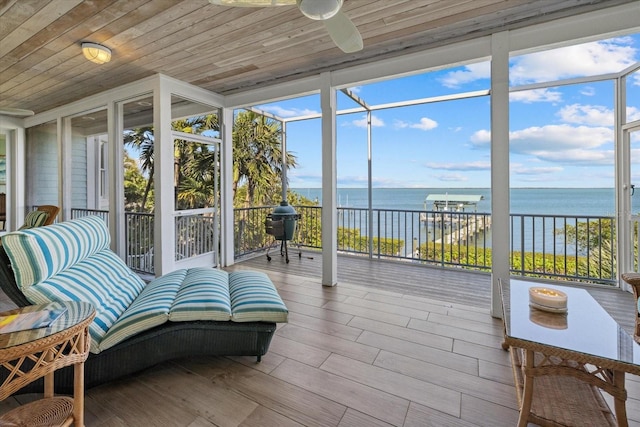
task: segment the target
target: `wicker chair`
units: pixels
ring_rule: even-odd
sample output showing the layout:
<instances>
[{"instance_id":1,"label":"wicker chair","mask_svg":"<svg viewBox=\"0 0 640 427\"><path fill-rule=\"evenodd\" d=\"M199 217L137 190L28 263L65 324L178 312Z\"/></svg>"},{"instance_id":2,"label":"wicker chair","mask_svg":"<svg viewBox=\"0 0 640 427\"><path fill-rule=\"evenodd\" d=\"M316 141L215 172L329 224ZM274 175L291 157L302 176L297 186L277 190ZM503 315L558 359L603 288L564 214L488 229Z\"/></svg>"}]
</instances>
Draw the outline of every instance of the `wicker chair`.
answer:
<instances>
[{"instance_id":1,"label":"wicker chair","mask_svg":"<svg viewBox=\"0 0 640 427\"><path fill-rule=\"evenodd\" d=\"M41 205L37 207L38 212L39 211L47 212L48 216L47 220L43 223L43 227L44 226L50 225L54 223L60 210L61 209L57 206L53 205Z\"/></svg>"},{"instance_id":2,"label":"wicker chair","mask_svg":"<svg viewBox=\"0 0 640 427\"><path fill-rule=\"evenodd\" d=\"M56 206L52 205L41 205L34 210L30 212L25 216L24 223L18 230L28 229L36 227L46 226L50 225L54 223L59 212L60 208Z\"/></svg>"},{"instance_id":3,"label":"wicker chair","mask_svg":"<svg viewBox=\"0 0 640 427\"><path fill-rule=\"evenodd\" d=\"M635 304L634 305L635 319L635 323L634 338L636 342L640 343L640 313L638 309L638 301L640 298L640 273L629 272L621 274L621 278L632 287L632 292L633 290Z\"/></svg>"}]
</instances>

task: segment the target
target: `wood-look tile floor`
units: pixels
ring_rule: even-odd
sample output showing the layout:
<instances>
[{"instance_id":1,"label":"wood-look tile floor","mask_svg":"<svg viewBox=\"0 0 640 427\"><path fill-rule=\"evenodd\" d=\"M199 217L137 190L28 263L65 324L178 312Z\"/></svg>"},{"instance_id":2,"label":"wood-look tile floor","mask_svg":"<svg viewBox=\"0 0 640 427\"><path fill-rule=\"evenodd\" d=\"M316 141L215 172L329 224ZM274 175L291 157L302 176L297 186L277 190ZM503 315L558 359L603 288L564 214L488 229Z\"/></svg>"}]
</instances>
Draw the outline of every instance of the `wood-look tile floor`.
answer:
<instances>
[{"instance_id":1,"label":"wood-look tile floor","mask_svg":"<svg viewBox=\"0 0 640 427\"><path fill-rule=\"evenodd\" d=\"M278 288L290 311L289 323L279 325L269 351L258 364L254 358L232 357L224 358L194 357L162 364L128 378L91 389L86 392L86 425L91 427L124 426L341 426L457 426L462 427L515 426L518 415L516 397L508 354L501 349L502 323L490 316L488 308L371 287L346 281L330 288L320 286L320 277L305 274L293 265L280 270L277 257L271 264L236 263L235 269L263 267ZM630 425L640 427L640 379L627 375L628 398L627 409ZM25 395L0 402L0 413L35 396Z\"/></svg>"}]
</instances>

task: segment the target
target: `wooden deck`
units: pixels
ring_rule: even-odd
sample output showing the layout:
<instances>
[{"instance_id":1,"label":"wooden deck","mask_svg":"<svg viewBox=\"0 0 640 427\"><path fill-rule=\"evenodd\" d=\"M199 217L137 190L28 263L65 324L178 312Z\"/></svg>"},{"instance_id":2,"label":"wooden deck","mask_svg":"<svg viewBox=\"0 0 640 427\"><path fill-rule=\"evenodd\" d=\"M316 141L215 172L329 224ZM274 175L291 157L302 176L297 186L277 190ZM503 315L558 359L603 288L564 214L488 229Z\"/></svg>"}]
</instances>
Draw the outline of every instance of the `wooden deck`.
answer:
<instances>
[{"instance_id":1,"label":"wooden deck","mask_svg":"<svg viewBox=\"0 0 640 427\"><path fill-rule=\"evenodd\" d=\"M431 268L411 264L373 261L350 257L338 257L338 286L327 288L320 285L321 260L318 254L304 253L301 259L294 253L288 265L278 254L270 263L262 256L238 263L231 269L253 269L266 271L277 286L290 311L290 323L279 326L268 353L258 365L253 358L193 357L159 365L130 378L88 390L86 394L86 426L366 426L514 426L518 415L516 397L508 354L501 349L502 323L489 315L489 275ZM619 291L589 288L597 300L630 332L633 320L633 300L630 294ZM627 408L630 425L640 427L640 378L627 376L628 397ZM26 395L0 402L2 412L35 396ZM1 309L11 306L4 300Z\"/></svg>"}]
</instances>

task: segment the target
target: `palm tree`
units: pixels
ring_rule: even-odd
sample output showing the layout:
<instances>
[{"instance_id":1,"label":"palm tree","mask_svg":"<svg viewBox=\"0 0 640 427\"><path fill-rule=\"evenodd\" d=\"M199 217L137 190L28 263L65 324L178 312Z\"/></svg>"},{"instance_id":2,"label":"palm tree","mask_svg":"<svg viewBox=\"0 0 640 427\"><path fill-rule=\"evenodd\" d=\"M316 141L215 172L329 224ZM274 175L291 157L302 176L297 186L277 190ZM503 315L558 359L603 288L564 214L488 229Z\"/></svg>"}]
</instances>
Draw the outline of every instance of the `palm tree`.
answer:
<instances>
[{"instance_id":1,"label":"palm tree","mask_svg":"<svg viewBox=\"0 0 640 427\"><path fill-rule=\"evenodd\" d=\"M283 167L282 154L282 130L281 123L251 111L244 111L237 114L234 124L233 137L233 190L234 204L248 207L257 204L271 203L280 187ZM203 144L189 142L179 139L174 141L174 184L176 191L176 206L187 208L198 206L211 206L213 202L214 174L216 158L216 153ZM136 147L140 153L140 166L144 175L148 177L141 208L143 211L153 184L154 163L153 159L154 147L153 127L142 127L125 132L124 139L125 145ZM172 129L186 133L201 134L208 130L219 131L219 124L217 115L205 115L172 122ZM287 152L286 164L287 168L296 167L296 157ZM236 200L237 190L242 185L246 189L244 201Z\"/></svg>"},{"instance_id":2,"label":"palm tree","mask_svg":"<svg viewBox=\"0 0 640 427\"><path fill-rule=\"evenodd\" d=\"M174 143L174 186L176 193L176 206L184 209L213 206L214 196L213 191L216 177L215 170L219 169L216 163L216 152L209 145L178 139ZM172 122L172 128L183 133L200 134L209 130L219 131L219 124L217 115L205 115Z\"/></svg>"},{"instance_id":3,"label":"palm tree","mask_svg":"<svg viewBox=\"0 0 640 427\"><path fill-rule=\"evenodd\" d=\"M263 204L268 198L273 196L274 183L280 184L283 170L282 153L282 130L281 123L252 111L244 111L237 114L234 122L233 139L233 181L232 185L234 201L239 205L240 201L235 198L239 185L246 185L246 196L242 204L246 207L256 204ZM295 156L287 152L286 164L288 168L296 166Z\"/></svg>"},{"instance_id":4,"label":"palm tree","mask_svg":"<svg viewBox=\"0 0 640 427\"><path fill-rule=\"evenodd\" d=\"M134 147L139 150L140 168L142 172L147 178L147 184L145 188L144 193L140 207L140 211L144 211L147 200L152 187L154 171L154 163L153 159L154 147L154 142L153 127L142 127L127 131L124 132L124 144Z\"/></svg>"}]
</instances>

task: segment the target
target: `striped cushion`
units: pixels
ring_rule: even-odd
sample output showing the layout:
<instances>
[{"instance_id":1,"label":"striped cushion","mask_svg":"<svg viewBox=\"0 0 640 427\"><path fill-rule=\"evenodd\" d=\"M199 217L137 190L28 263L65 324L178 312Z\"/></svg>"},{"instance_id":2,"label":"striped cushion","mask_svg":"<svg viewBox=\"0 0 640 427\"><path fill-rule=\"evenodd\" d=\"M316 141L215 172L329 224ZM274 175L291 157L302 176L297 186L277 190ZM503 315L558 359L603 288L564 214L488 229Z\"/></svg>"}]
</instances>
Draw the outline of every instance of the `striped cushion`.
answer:
<instances>
[{"instance_id":1,"label":"striped cushion","mask_svg":"<svg viewBox=\"0 0 640 427\"><path fill-rule=\"evenodd\" d=\"M2 240L5 249L13 267L17 285L24 291L31 286L53 276L69 267L78 263L95 253L109 247L110 239L109 232L103 220L97 216L88 216L82 218L48 226L18 231L5 235Z\"/></svg>"},{"instance_id":2,"label":"striped cushion","mask_svg":"<svg viewBox=\"0 0 640 427\"><path fill-rule=\"evenodd\" d=\"M183 269L166 274L149 282L145 288L131 305L112 326L99 344L99 351L104 350L113 346L129 337L162 324L168 321L169 311L187 271Z\"/></svg>"},{"instance_id":3,"label":"striped cushion","mask_svg":"<svg viewBox=\"0 0 640 427\"><path fill-rule=\"evenodd\" d=\"M172 321L190 321L199 320L228 321L231 317L231 307L229 295L228 280L229 274L225 271L204 267L189 269L172 306L169 318Z\"/></svg>"},{"instance_id":4,"label":"striped cushion","mask_svg":"<svg viewBox=\"0 0 640 427\"><path fill-rule=\"evenodd\" d=\"M91 302L96 307L96 317L90 326L90 334L92 339L91 352L97 352L97 345L111 327L142 290L145 284L136 274L132 272L116 254L107 249L95 254L60 273L40 283L29 287L24 293L28 300L35 304L45 303L51 301L61 301L70 300Z\"/></svg>"},{"instance_id":5,"label":"striped cushion","mask_svg":"<svg viewBox=\"0 0 640 427\"><path fill-rule=\"evenodd\" d=\"M287 322L288 315L288 311L273 284L266 274L260 272L248 271L236 271L229 274L229 287L231 300L232 320L238 322L250 322L254 321L277 322Z\"/></svg>"},{"instance_id":6,"label":"striped cushion","mask_svg":"<svg viewBox=\"0 0 640 427\"><path fill-rule=\"evenodd\" d=\"M28 213L25 218L24 223L20 228L20 230L43 226L49 216L49 212L39 211L36 210Z\"/></svg>"}]
</instances>

